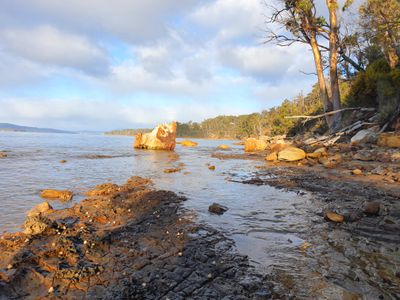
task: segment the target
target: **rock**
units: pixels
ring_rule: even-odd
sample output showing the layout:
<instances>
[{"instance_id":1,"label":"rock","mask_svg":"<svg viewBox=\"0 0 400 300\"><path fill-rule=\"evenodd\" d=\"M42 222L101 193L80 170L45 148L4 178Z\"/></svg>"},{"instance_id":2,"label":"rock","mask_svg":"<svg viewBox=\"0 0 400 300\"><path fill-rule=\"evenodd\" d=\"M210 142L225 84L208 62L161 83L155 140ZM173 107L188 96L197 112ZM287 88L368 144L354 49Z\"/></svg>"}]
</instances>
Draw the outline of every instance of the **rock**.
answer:
<instances>
[{"instance_id":1,"label":"rock","mask_svg":"<svg viewBox=\"0 0 400 300\"><path fill-rule=\"evenodd\" d=\"M218 146L218 149L224 150L228 150L231 148L227 145L223 145L225 144Z\"/></svg>"},{"instance_id":2,"label":"rock","mask_svg":"<svg viewBox=\"0 0 400 300\"><path fill-rule=\"evenodd\" d=\"M267 148L267 144L264 140L260 140L253 138L247 138L245 142L245 152L252 152L263 151Z\"/></svg>"},{"instance_id":3,"label":"rock","mask_svg":"<svg viewBox=\"0 0 400 300\"><path fill-rule=\"evenodd\" d=\"M306 157L306 153L301 149L291 146L288 147L278 153L278 159L281 161L296 161L304 159Z\"/></svg>"},{"instance_id":4,"label":"rock","mask_svg":"<svg viewBox=\"0 0 400 300\"><path fill-rule=\"evenodd\" d=\"M367 151L360 151L353 155L353 159L359 160L362 161L374 161L376 159L376 155L374 153Z\"/></svg>"},{"instance_id":5,"label":"rock","mask_svg":"<svg viewBox=\"0 0 400 300\"><path fill-rule=\"evenodd\" d=\"M394 161L400 161L400 152L396 152L391 155L391 160Z\"/></svg>"},{"instance_id":6,"label":"rock","mask_svg":"<svg viewBox=\"0 0 400 300\"><path fill-rule=\"evenodd\" d=\"M270 153L270 154L266 156L265 160L268 161L274 161L278 160L278 154L275 152L274 152Z\"/></svg>"},{"instance_id":7,"label":"rock","mask_svg":"<svg viewBox=\"0 0 400 300\"><path fill-rule=\"evenodd\" d=\"M28 217L24 223L23 227L25 228L24 232L25 234L36 235L43 233L46 230L51 227L53 223L50 219L40 216L35 216L31 217Z\"/></svg>"},{"instance_id":8,"label":"rock","mask_svg":"<svg viewBox=\"0 0 400 300\"><path fill-rule=\"evenodd\" d=\"M199 143L188 140L184 140L186 141L182 141L181 144L182 146L187 147L195 147L199 145L197 144Z\"/></svg>"},{"instance_id":9,"label":"rock","mask_svg":"<svg viewBox=\"0 0 400 300\"><path fill-rule=\"evenodd\" d=\"M363 173L362 170L358 169L354 169L352 172L353 175L361 175Z\"/></svg>"},{"instance_id":10,"label":"rock","mask_svg":"<svg viewBox=\"0 0 400 300\"><path fill-rule=\"evenodd\" d=\"M213 165L211 165L208 167L208 169L213 171L217 168Z\"/></svg>"},{"instance_id":11,"label":"rock","mask_svg":"<svg viewBox=\"0 0 400 300\"><path fill-rule=\"evenodd\" d=\"M209 206L208 211L209 209L209 212L216 214L221 215L227 211L227 207L221 205L217 203L213 203L213 204Z\"/></svg>"},{"instance_id":12,"label":"rock","mask_svg":"<svg viewBox=\"0 0 400 300\"><path fill-rule=\"evenodd\" d=\"M290 146L290 144L287 144L277 143L275 144L270 144L269 147L271 151L271 152L275 152L278 153L286 148Z\"/></svg>"},{"instance_id":13,"label":"rock","mask_svg":"<svg viewBox=\"0 0 400 300\"><path fill-rule=\"evenodd\" d=\"M168 169L166 169L165 168L164 173L172 173L179 172L183 169L181 168L172 168Z\"/></svg>"},{"instance_id":14,"label":"rock","mask_svg":"<svg viewBox=\"0 0 400 300\"><path fill-rule=\"evenodd\" d=\"M388 171L381 166L379 166L377 167L372 170L371 171L372 174L376 175L380 175L382 176L386 174L387 172Z\"/></svg>"},{"instance_id":15,"label":"rock","mask_svg":"<svg viewBox=\"0 0 400 300\"><path fill-rule=\"evenodd\" d=\"M7 156L8 155L4 152L1 152L0 150L0 158L6 158Z\"/></svg>"},{"instance_id":16,"label":"rock","mask_svg":"<svg viewBox=\"0 0 400 300\"><path fill-rule=\"evenodd\" d=\"M363 209L364 213L369 216L375 216L379 214L380 208L380 203L375 201L370 201L372 202L366 202Z\"/></svg>"},{"instance_id":17,"label":"rock","mask_svg":"<svg viewBox=\"0 0 400 300\"><path fill-rule=\"evenodd\" d=\"M318 153L312 152L314 153L307 153L307 158L314 159L319 159L322 155L322 153L320 152L316 152Z\"/></svg>"},{"instance_id":18,"label":"rock","mask_svg":"<svg viewBox=\"0 0 400 300\"><path fill-rule=\"evenodd\" d=\"M343 216L332 211L326 211L324 214L324 216L325 220L337 223L342 223L344 220L344 216Z\"/></svg>"},{"instance_id":19,"label":"rock","mask_svg":"<svg viewBox=\"0 0 400 300\"><path fill-rule=\"evenodd\" d=\"M43 190L40 195L42 198L49 199L58 199L64 201L68 201L72 200L73 196L73 193L70 191L66 190L62 190L46 189L47 190Z\"/></svg>"},{"instance_id":20,"label":"rock","mask_svg":"<svg viewBox=\"0 0 400 300\"><path fill-rule=\"evenodd\" d=\"M375 143L377 140L377 135L374 131L367 129L363 130L361 130L355 135L351 138L351 144L354 145L360 145L368 143Z\"/></svg>"},{"instance_id":21,"label":"rock","mask_svg":"<svg viewBox=\"0 0 400 300\"><path fill-rule=\"evenodd\" d=\"M109 183L106 183L98 185L96 187L89 191L85 193L86 196L91 197L102 196L106 196L119 191L120 189L118 185L117 184Z\"/></svg>"},{"instance_id":22,"label":"rock","mask_svg":"<svg viewBox=\"0 0 400 300\"><path fill-rule=\"evenodd\" d=\"M53 209L51 205L47 202L44 202L37 205L33 208L27 213L27 216L30 217L41 215L41 214Z\"/></svg>"},{"instance_id":23,"label":"rock","mask_svg":"<svg viewBox=\"0 0 400 300\"><path fill-rule=\"evenodd\" d=\"M67 160L62 159L64 160L60 160L60 164L61 163L63 164L67 162Z\"/></svg>"},{"instance_id":24,"label":"rock","mask_svg":"<svg viewBox=\"0 0 400 300\"><path fill-rule=\"evenodd\" d=\"M138 132L135 137L134 148L140 149L157 150L174 150L176 145L176 132L177 126L176 122L173 122L169 124L163 124L156 127L152 132L143 134Z\"/></svg>"},{"instance_id":25,"label":"rock","mask_svg":"<svg viewBox=\"0 0 400 300\"><path fill-rule=\"evenodd\" d=\"M400 147L400 134L396 132L389 132L385 133L381 133L378 138L378 145L382 147L387 147L396 148Z\"/></svg>"}]
</instances>

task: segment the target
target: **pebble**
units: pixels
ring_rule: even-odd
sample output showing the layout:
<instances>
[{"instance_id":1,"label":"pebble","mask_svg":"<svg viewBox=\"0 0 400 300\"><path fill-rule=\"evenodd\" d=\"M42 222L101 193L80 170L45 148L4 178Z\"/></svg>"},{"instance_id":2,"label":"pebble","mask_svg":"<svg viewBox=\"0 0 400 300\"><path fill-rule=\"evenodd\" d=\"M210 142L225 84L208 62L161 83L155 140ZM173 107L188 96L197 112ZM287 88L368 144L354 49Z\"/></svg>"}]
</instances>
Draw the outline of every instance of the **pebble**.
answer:
<instances>
[{"instance_id":1,"label":"pebble","mask_svg":"<svg viewBox=\"0 0 400 300\"><path fill-rule=\"evenodd\" d=\"M355 175L361 175L363 173L362 170L358 169L356 169L352 171L352 174Z\"/></svg>"},{"instance_id":2,"label":"pebble","mask_svg":"<svg viewBox=\"0 0 400 300\"><path fill-rule=\"evenodd\" d=\"M53 293L54 291L54 287L50 287L48 291L48 293Z\"/></svg>"},{"instance_id":3,"label":"pebble","mask_svg":"<svg viewBox=\"0 0 400 300\"><path fill-rule=\"evenodd\" d=\"M328 221L334 222L337 223L342 223L344 221L344 217L343 216L336 213L332 211L326 211L324 215L324 218Z\"/></svg>"}]
</instances>

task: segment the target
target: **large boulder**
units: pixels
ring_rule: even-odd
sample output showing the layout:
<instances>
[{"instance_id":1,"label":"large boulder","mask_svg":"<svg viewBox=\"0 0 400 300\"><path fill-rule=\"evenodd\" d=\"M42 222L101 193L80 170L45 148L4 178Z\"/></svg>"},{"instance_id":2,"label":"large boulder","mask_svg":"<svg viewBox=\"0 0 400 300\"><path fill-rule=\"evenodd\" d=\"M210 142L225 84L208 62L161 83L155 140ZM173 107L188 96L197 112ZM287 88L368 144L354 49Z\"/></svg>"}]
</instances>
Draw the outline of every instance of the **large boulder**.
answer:
<instances>
[{"instance_id":1,"label":"large boulder","mask_svg":"<svg viewBox=\"0 0 400 300\"><path fill-rule=\"evenodd\" d=\"M351 138L351 144L356 145L360 145L368 143L375 143L377 139L377 135L374 131L367 129L363 130L361 130L355 135Z\"/></svg>"},{"instance_id":2,"label":"large boulder","mask_svg":"<svg viewBox=\"0 0 400 300\"><path fill-rule=\"evenodd\" d=\"M306 153L301 149L296 147L290 146L288 147L287 147L278 153L278 159L281 161L296 161L304 159L306 157Z\"/></svg>"},{"instance_id":3,"label":"large boulder","mask_svg":"<svg viewBox=\"0 0 400 300\"><path fill-rule=\"evenodd\" d=\"M152 132L143 134L138 132L135 137L134 148L140 149L157 150L174 150L176 145L176 132L177 126L176 122L173 122L169 124L163 124L156 127Z\"/></svg>"},{"instance_id":4,"label":"large boulder","mask_svg":"<svg viewBox=\"0 0 400 300\"><path fill-rule=\"evenodd\" d=\"M387 147L396 148L400 147L400 134L395 132L386 132L388 133L383 133L379 135L378 140L378 145L383 147Z\"/></svg>"},{"instance_id":5,"label":"large boulder","mask_svg":"<svg viewBox=\"0 0 400 300\"><path fill-rule=\"evenodd\" d=\"M245 142L245 152L251 152L264 151L267 147L267 142L263 140L259 139L252 138L248 138Z\"/></svg>"}]
</instances>

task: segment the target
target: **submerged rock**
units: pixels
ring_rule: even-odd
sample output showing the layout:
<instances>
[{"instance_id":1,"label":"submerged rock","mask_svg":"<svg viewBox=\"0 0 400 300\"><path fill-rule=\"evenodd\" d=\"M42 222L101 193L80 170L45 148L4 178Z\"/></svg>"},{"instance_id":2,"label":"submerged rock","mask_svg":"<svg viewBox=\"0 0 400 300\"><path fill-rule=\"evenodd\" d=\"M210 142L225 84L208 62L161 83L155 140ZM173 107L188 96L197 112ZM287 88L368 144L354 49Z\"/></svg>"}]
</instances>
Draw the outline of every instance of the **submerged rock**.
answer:
<instances>
[{"instance_id":1,"label":"submerged rock","mask_svg":"<svg viewBox=\"0 0 400 300\"><path fill-rule=\"evenodd\" d=\"M176 122L173 122L169 124L163 124L156 127L152 132L143 134L144 133L138 133L135 137L134 148L140 149L155 150L174 150L176 145L176 132L177 126Z\"/></svg>"},{"instance_id":2,"label":"submerged rock","mask_svg":"<svg viewBox=\"0 0 400 300\"><path fill-rule=\"evenodd\" d=\"M208 209L210 213L212 213L220 215L224 214L228 209L226 209L228 208L217 203L212 203L214 204L210 205Z\"/></svg>"},{"instance_id":3,"label":"submerged rock","mask_svg":"<svg viewBox=\"0 0 400 300\"><path fill-rule=\"evenodd\" d=\"M231 148L227 145L223 144L223 145L218 146L218 149L224 150L228 150Z\"/></svg>"},{"instance_id":4,"label":"submerged rock","mask_svg":"<svg viewBox=\"0 0 400 300\"><path fill-rule=\"evenodd\" d=\"M168 169L166 169L165 168L164 173L174 173L179 172L183 169L181 168L172 168Z\"/></svg>"},{"instance_id":5,"label":"submerged rock","mask_svg":"<svg viewBox=\"0 0 400 300\"><path fill-rule=\"evenodd\" d=\"M49 199L58 199L64 201L68 201L72 200L73 196L73 193L70 191L66 190L62 190L46 189L47 190L43 190L40 195L42 198Z\"/></svg>"},{"instance_id":6,"label":"submerged rock","mask_svg":"<svg viewBox=\"0 0 400 300\"><path fill-rule=\"evenodd\" d=\"M296 147L290 146L286 148L278 153L278 159L282 161L296 161L304 159L306 157L306 153L301 149Z\"/></svg>"},{"instance_id":7,"label":"submerged rock","mask_svg":"<svg viewBox=\"0 0 400 300\"><path fill-rule=\"evenodd\" d=\"M181 142L181 145L185 147L194 147L198 146L198 143L193 141L187 140L185 140Z\"/></svg>"}]
</instances>

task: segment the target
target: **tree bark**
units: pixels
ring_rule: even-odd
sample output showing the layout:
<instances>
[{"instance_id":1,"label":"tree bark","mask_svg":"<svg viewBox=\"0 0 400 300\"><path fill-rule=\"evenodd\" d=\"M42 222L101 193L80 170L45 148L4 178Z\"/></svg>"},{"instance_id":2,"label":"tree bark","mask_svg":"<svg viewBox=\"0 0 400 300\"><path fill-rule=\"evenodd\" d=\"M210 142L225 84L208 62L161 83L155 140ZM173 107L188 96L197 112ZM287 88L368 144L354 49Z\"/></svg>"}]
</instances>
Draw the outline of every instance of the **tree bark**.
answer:
<instances>
[{"instance_id":1,"label":"tree bark","mask_svg":"<svg viewBox=\"0 0 400 300\"><path fill-rule=\"evenodd\" d=\"M330 27L329 36L329 59L330 61L329 66L331 97L332 106L334 111L340 110L341 106L340 97L340 93L338 75L337 69L338 41L338 34L337 11L337 6L338 8L337 0L326 0L326 2L329 12ZM330 126L330 130L333 131L338 130L341 124L341 114L340 112L332 116L332 126Z\"/></svg>"},{"instance_id":2,"label":"tree bark","mask_svg":"<svg viewBox=\"0 0 400 300\"><path fill-rule=\"evenodd\" d=\"M328 94L326 84L323 68L322 57L318 45L315 32L311 32L310 37L310 44L314 58L315 65L318 79L318 83L320 95L321 101L322 99L323 107L325 112L329 112L333 110L333 106ZM327 115L326 120L329 128L332 128L333 123L333 119L331 115Z\"/></svg>"}]
</instances>

